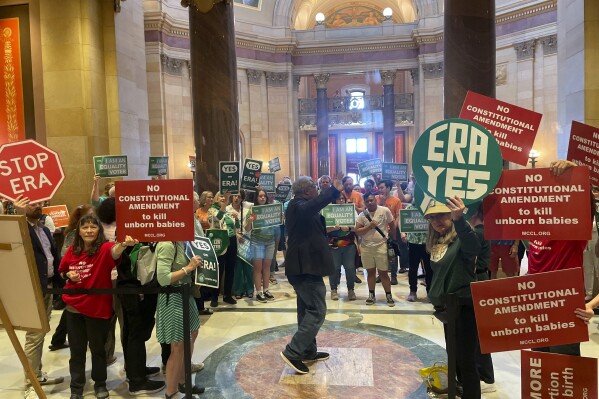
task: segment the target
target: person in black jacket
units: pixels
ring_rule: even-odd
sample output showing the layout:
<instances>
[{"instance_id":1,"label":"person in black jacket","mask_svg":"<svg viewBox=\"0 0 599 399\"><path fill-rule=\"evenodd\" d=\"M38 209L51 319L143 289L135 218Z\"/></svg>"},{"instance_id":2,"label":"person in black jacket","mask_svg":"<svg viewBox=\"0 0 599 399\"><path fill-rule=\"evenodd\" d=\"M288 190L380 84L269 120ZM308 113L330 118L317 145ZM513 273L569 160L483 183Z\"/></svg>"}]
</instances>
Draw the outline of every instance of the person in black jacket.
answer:
<instances>
[{"instance_id":1,"label":"person in black jacket","mask_svg":"<svg viewBox=\"0 0 599 399\"><path fill-rule=\"evenodd\" d=\"M49 229L41 224L40 219L42 215L42 203L31 204L27 197L19 196L13 204L18 213L26 216L34 256L42 290L53 287L53 280L58 277L58 268L61 259ZM42 369L42 357L45 332L27 332L25 336L24 352L37 378L41 385L58 384L64 382L64 377L49 377ZM26 387L24 399L37 399L38 396L25 375ZM49 321L51 316L52 304L52 294L44 293L44 304Z\"/></svg>"},{"instance_id":2,"label":"person in black jacket","mask_svg":"<svg viewBox=\"0 0 599 399\"><path fill-rule=\"evenodd\" d=\"M306 374L309 370L304 362L328 360L329 353L317 352L316 336L325 319L326 311L326 288L322 276L329 276L336 272L328 244L324 220L319 211L338 197L343 187L339 176L335 177L331 186L318 194L318 189L311 177L301 176L291 185L294 197L289 203L285 214L288 233L288 247L285 260L287 278L297 293L297 307L298 329L281 355L284 361L299 374Z\"/></svg>"}]
</instances>

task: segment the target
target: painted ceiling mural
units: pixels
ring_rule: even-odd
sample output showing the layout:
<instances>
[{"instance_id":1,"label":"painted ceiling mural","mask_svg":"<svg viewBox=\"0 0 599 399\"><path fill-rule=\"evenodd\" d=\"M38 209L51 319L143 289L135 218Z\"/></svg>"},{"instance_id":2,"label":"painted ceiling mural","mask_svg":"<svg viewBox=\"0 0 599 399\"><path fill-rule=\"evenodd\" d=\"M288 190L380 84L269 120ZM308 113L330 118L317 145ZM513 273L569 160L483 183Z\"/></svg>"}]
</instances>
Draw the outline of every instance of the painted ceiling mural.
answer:
<instances>
[{"instance_id":1,"label":"painted ceiling mural","mask_svg":"<svg viewBox=\"0 0 599 399\"><path fill-rule=\"evenodd\" d=\"M328 28L338 28L360 26L372 26L381 25L384 19L385 19L381 10L365 4L366 5L359 5L345 6L326 13L326 18L323 24Z\"/></svg>"}]
</instances>

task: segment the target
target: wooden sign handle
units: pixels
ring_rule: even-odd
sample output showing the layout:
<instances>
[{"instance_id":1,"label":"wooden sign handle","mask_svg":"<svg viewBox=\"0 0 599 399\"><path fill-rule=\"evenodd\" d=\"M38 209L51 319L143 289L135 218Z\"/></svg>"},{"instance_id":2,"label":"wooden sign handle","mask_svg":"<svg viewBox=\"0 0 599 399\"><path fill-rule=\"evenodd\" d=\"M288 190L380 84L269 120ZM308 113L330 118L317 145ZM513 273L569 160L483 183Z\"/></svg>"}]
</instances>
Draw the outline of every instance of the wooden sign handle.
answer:
<instances>
[{"instance_id":1,"label":"wooden sign handle","mask_svg":"<svg viewBox=\"0 0 599 399\"><path fill-rule=\"evenodd\" d=\"M1 299L0 300L0 319L6 331L26 373L37 394L40 399L47 399L47 398L36 376L31 367L31 366L19 341L12 324L5 309Z\"/></svg>"}]
</instances>

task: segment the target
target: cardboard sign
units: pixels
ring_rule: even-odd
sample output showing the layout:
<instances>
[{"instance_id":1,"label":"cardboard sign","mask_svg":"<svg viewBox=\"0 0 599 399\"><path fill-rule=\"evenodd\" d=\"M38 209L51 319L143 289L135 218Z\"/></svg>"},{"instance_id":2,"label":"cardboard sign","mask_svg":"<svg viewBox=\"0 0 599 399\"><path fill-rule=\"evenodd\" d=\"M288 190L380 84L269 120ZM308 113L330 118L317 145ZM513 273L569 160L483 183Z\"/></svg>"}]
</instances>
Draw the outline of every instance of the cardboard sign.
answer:
<instances>
[{"instance_id":1,"label":"cardboard sign","mask_svg":"<svg viewBox=\"0 0 599 399\"><path fill-rule=\"evenodd\" d=\"M585 165L589 167L590 171L590 179L593 185L599 185L599 129L576 121L572 121L568 151L567 155L567 159L580 165Z\"/></svg>"},{"instance_id":2,"label":"cardboard sign","mask_svg":"<svg viewBox=\"0 0 599 399\"><path fill-rule=\"evenodd\" d=\"M420 210L416 209L400 209L399 219L400 223L400 231L403 233L427 232L429 224L427 220L424 218L423 214Z\"/></svg>"},{"instance_id":3,"label":"cardboard sign","mask_svg":"<svg viewBox=\"0 0 599 399\"><path fill-rule=\"evenodd\" d=\"M259 180L259 184L261 188L265 190L268 193L275 193L275 174L273 173L261 173Z\"/></svg>"},{"instance_id":4,"label":"cardboard sign","mask_svg":"<svg viewBox=\"0 0 599 399\"><path fill-rule=\"evenodd\" d=\"M285 184L278 184L276 188L275 195L275 200L279 202L285 202L287 199L291 190L291 185Z\"/></svg>"},{"instance_id":5,"label":"cardboard sign","mask_svg":"<svg viewBox=\"0 0 599 399\"><path fill-rule=\"evenodd\" d=\"M193 185L192 179L173 179L175 180L137 181L116 181L116 194L117 237L118 241L123 241L126 234L142 242L173 241L190 241L194 239Z\"/></svg>"},{"instance_id":6,"label":"cardboard sign","mask_svg":"<svg viewBox=\"0 0 599 399\"><path fill-rule=\"evenodd\" d=\"M219 164L219 190L221 193L228 192L235 194L239 192L239 179L240 175L239 173L240 169L239 162L233 161L220 161Z\"/></svg>"},{"instance_id":7,"label":"cardboard sign","mask_svg":"<svg viewBox=\"0 0 599 399\"><path fill-rule=\"evenodd\" d=\"M382 172L382 160L378 158L377 159L373 159L358 163L357 165L360 177L365 177L377 174Z\"/></svg>"},{"instance_id":8,"label":"cardboard sign","mask_svg":"<svg viewBox=\"0 0 599 399\"><path fill-rule=\"evenodd\" d=\"M64 180L65 176L58 154L54 151L32 140L24 141L7 144L0 147L0 196L14 202L21 195L27 196L32 203L51 199Z\"/></svg>"},{"instance_id":9,"label":"cardboard sign","mask_svg":"<svg viewBox=\"0 0 599 399\"><path fill-rule=\"evenodd\" d=\"M217 257L211 242L208 238L202 237L196 237L194 241L185 242L185 254L188 260L195 256L200 256L202 259L199 266L196 270L196 277L195 284L215 288L219 288L219 270Z\"/></svg>"},{"instance_id":10,"label":"cardboard sign","mask_svg":"<svg viewBox=\"0 0 599 399\"><path fill-rule=\"evenodd\" d=\"M448 197L459 196L466 205L477 201L485 197L495 186L501 174L502 166L501 150L493 136L481 125L465 119L447 119L434 124L424 131L415 144L412 160L412 169L418 185L428 194L437 201L444 203Z\"/></svg>"},{"instance_id":11,"label":"cardboard sign","mask_svg":"<svg viewBox=\"0 0 599 399\"><path fill-rule=\"evenodd\" d=\"M382 180L387 180L398 181L403 182L408 181L408 164L404 163L391 163L383 162L382 165L382 177L381 175Z\"/></svg>"},{"instance_id":12,"label":"cardboard sign","mask_svg":"<svg viewBox=\"0 0 599 399\"><path fill-rule=\"evenodd\" d=\"M356 213L354 204L330 204L323 208L321 212L325 219L325 223L326 227L343 226L347 226L354 227L356 223Z\"/></svg>"},{"instance_id":13,"label":"cardboard sign","mask_svg":"<svg viewBox=\"0 0 599 399\"><path fill-rule=\"evenodd\" d=\"M168 156L159 156L157 157L149 157L148 172L148 176L164 176L168 174Z\"/></svg>"},{"instance_id":14,"label":"cardboard sign","mask_svg":"<svg viewBox=\"0 0 599 399\"><path fill-rule=\"evenodd\" d=\"M279 157L275 157L275 158L269 161L268 160L268 165L269 171L273 173L281 170L280 162Z\"/></svg>"},{"instance_id":15,"label":"cardboard sign","mask_svg":"<svg viewBox=\"0 0 599 399\"><path fill-rule=\"evenodd\" d=\"M269 205L261 205L253 206L251 210L252 214L256 215L256 219L253 221L252 228L255 229L259 229L267 227L276 226L283 224L283 204L271 204Z\"/></svg>"},{"instance_id":16,"label":"cardboard sign","mask_svg":"<svg viewBox=\"0 0 599 399\"><path fill-rule=\"evenodd\" d=\"M589 187L589 170L585 167L572 167L558 177L554 176L548 168L513 170L504 171L498 184L484 200L485 239L490 240L520 239L529 240L537 239L548 240L590 240L592 228Z\"/></svg>"},{"instance_id":17,"label":"cardboard sign","mask_svg":"<svg viewBox=\"0 0 599 399\"><path fill-rule=\"evenodd\" d=\"M487 353L559 345L585 341L589 339L587 326L584 321L576 317L574 312L576 308L584 308L584 292L583 274L581 268L574 268L565 270L534 274L530 275L477 282L471 284L472 293L482 354Z\"/></svg>"},{"instance_id":18,"label":"cardboard sign","mask_svg":"<svg viewBox=\"0 0 599 399\"><path fill-rule=\"evenodd\" d=\"M261 174L262 165L262 161L249 159L245 159L240 187L242 189L246 189L254 191L256 187L259 183L259 179Z\"/></svg>"},{"instance_id":19,"label":"cardboard sign","mask_svg":"<svg viewBox=\"0 0 599 399\"><path fill-rule=\"evenodd\" d=\"M53 221L56 228L67 227L69 224L69 213L66 205L58 205L54 206L50 206L42 208L42 213L47 215L52 218Z\"/></svg>"},{"instance_id":20,"label":"cardboard sign","mask_svg":"<svg viewBox=\"0 0 599 399\"><path fill-rule=\"evenodd\" d=\"M251 238L244 235L243 238L238 240L237 257L243 261L253 267L252 261Z\"/></svg>"},{"instance_id":21,"label":"cardboard sign","mask_svg":"<svg viewBox=\"0 0 599 399\"><path fill-rule=\"evenodd\" d=\"M95 174L103 178L107 177L111 177L128 176L128 169L127 156L93 156Z\"/></svg>"},{"instance_id":22,"label":"cardboard sign","mask_svg":"<svg viewBox=\"0 0 599 399\"><path fill-rule=\"evenodd\" d=\"M597 359L531 351L521 351L521 398L537 399L598 398L597 378Z\"/></svg>"},{"instance_id":23,"label":"cardboard sign","mask_svg":"<svg viewBox=\"0 0 599 399\"><path fill-rule=\"evenodd\" d=\"M459 117L477 122L490 131L500 145L502 155L505 160L526 166L528 162L530 153L542 118L542 114L485 96L474 92L468 91L462 108Z\"/></svg>"}]
</instances>

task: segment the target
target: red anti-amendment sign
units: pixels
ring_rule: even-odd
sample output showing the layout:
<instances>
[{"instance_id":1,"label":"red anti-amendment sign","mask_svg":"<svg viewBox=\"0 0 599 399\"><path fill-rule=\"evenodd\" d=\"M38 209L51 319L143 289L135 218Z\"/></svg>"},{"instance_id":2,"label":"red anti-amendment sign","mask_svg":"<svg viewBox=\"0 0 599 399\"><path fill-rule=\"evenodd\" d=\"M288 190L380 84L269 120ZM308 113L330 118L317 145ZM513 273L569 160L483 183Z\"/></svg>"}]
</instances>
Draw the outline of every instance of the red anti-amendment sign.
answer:
<instances>
[{"instance_id":1,"label":"red anti-amendment sign","mask_svg":"<svg viewBox=\"0 0 599 399\"><path fill-rule=\"evenodd\" d=\"M590 179L593 184L599 186L599 129L576 121L572 121L569 146L568 149L567 159L581 165L585 165L589 167L590 171Z\"/></svg>"},{"instance_id":2,"label":"red anti-amendment sign","mask_svg":"<svg viewBox=\"0 0 599 399\"><path fill-rule=\"evenodd\" d=\"M554 176L548 168L517 170L505 170L496 186L483 201L485 213L484 218L485 230L484 235L487 240L517 239L532 240L590 240L592 227L589 186L589 170L585 167L572 167L558 177Z\"/></svg>"},{"instance_id":3,"label":"red anti-amendment sign","mask_svg":"<svg viewBox=\"0 0 599 399\"><path fill-rule=\"evenodd\" d=\"M15 202L20 195L28 197L31 202L39 202L51 199L62 183L65 177L58 154L52 150L32 140L26 140L19 142L7 144L0 147L0 196Z\"/></svg>"},{"instance_id":4,"label":"red anti-amendment sign","mask_svg":"<svg viewBox=\"0 0 599 399\"><path fill-rule=\"evenodd\" d=\"M489 130L496 139L501 148L502 155L505 160L526 166L529 158L529 153L532 148L541 120L542 114L504 102L474 92L468 91L462 108L459 117L477 122Z\"/></svg>"},{"instance_id":5,"label":"red anti-amendment sign","mask_svg":"<svg viewBox=\"0 0 599 399\"><path fill-rule=\"evenodd\" d=\"M50 206L42 208L42 213L51 217L53 221L56 228L67 227L69 224L69 213L66 205L56 205L54 206Z\"/></svg>"},{"instance_id":6,"label":"red anti-amendment sign","mask_svg":"<svg viewBox=\"0 0 599 399\"><path fill-rule=\"evenodd\" d=\"M584 288L582 267L565 270L471 283L471 287L482 354L487 353L558 345L588 341L588 329L584 321L576 317L574 312L576 308L584 308Z\"/></svg>"},{"instance_id":7,"label":"red anti-amendment sign","mask_svg":"<svg viewBox=\"0 0 599 399\"><path fill-rule=\"evenodd\" d=\"M116 186L117 240L121 241L128 235L142 242L169 241L194 241L193 184L191 179L174 180L117 181Z\"/></svg>"},{"instance_id":8,"label":"red anti-amendment sign","mask_svg":"<svg viewBox=\"0 0 599 399\"><path fill-rule=\"evenodd\" d=\"M521 351L521 397L533 399L549 399L582 398L593 399L598 398L597 373L598 369L597 359L582 357L531 351Z\"/></svg>"}]
</instances>

